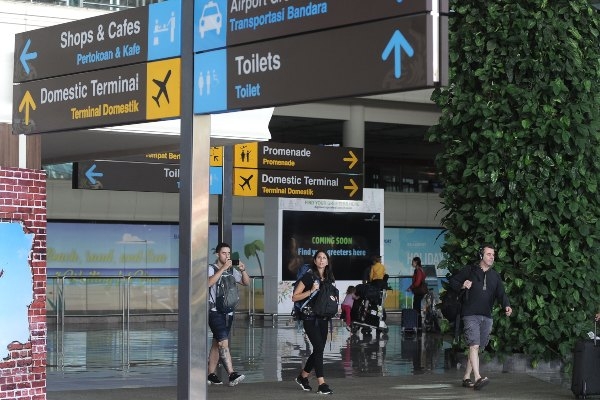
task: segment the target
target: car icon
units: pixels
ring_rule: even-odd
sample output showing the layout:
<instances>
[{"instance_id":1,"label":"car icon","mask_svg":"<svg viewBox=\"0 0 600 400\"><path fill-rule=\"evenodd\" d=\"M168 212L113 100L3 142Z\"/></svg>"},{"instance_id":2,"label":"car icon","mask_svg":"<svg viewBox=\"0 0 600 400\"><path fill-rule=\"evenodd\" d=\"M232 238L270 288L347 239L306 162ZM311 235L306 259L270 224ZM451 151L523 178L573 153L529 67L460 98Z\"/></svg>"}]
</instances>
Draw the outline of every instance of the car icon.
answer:
<instances>
[{"instance_id":1,"label":"car icon","mask_svg":"<svg viewBox=\"0 0 600 400\"><path fill-rule=\"evenodd\" d=\"M203 39L206 31L216 30L217 35L219 36L222 25L222 15L217 4L213 1L209 1L203 8L202 15L199 21L199 33Z\"/></svg>"}]
</instances>

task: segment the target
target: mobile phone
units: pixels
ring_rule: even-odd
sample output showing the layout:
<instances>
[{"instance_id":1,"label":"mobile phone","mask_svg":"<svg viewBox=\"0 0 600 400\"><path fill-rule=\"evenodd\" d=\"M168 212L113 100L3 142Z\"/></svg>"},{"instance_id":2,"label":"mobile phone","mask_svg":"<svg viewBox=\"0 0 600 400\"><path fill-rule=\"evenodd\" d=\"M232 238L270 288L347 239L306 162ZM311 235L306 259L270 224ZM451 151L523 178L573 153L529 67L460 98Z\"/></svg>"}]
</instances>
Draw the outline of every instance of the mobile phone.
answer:
<instances>
[{"instance_id":1,"label":"mobile phone","mask_svg":"<svg viewBox=\"0 0 600 400\"><path fill-rule=\"evenodd\" d=\"M232 265L235 266L239 266L239 259L232 259L231 262L232 260Z\"/></svg>"}]
</instances>

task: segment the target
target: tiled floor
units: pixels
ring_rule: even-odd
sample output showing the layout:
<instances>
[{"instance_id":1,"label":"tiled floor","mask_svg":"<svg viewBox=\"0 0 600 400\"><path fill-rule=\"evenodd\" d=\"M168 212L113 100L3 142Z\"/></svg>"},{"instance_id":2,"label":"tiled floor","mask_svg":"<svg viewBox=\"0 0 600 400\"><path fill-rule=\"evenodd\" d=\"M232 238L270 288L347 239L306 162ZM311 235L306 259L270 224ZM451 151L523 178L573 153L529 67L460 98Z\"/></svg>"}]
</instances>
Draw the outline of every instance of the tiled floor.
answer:
<instances>
[{"instance_id":1,"label":"tiled floor","mask_svg":"<svg viewBox=\"0 0 600 400\"><path fill-rule=\"evenodd\" d=\"M67 327L63 334L49 329L48 344L48 390L73 390L89 388L163 386L176 386L177 346L177 322L132 324L128 332L124 331L121 324L81 324ZM401 333L397 316L390 316L388 320L389 330L386 334L378 334L374 329L370 336L361 332L352 336L338 320L334 323L326 349L325 358L326 375L331 378L356 377L383 377L422 374L444 374L447 368L456 368L456 361L448 358L449 336L428 333L407 337ZM234 367L246 375L246 382L289 381L295 377L310 352L310 346L301 328L287 318L280 318L274 328L270 320L257 319L251 327L246 316L236 317L232 334L231 345ZM129 346L122 340L129 337Z\"/></svg>"}]
</instances>

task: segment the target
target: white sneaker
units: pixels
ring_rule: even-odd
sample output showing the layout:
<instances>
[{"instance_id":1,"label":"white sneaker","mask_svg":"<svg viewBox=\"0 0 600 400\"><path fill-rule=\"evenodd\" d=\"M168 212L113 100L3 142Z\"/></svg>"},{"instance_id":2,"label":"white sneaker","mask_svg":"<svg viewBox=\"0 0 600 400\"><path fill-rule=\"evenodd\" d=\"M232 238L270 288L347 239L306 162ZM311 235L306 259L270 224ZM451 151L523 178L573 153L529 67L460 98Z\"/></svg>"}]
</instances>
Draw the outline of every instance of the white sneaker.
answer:
<instances>
[{"instance_id":1,"label":"white sneaker","mask_svg":"<svg viewBox=\"0 0 600 400\"><path fill-rule=\"evenodd\" d=\"M588 337L593 340L596 339L596 340L600 340L600 337L596 336L594 332L591 331L587 333Z\"/></svg>"}]
</instances>

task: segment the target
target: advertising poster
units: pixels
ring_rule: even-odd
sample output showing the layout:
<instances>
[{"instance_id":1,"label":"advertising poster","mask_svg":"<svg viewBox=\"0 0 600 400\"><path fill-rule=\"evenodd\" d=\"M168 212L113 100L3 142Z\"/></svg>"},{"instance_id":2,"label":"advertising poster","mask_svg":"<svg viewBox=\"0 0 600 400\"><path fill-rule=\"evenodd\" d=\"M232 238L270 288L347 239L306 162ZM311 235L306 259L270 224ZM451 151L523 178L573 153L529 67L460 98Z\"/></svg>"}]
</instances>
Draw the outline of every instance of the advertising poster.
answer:
<instances>
[{"instance_id":1,"label":"advertising poster","mask_svg":"<svg viewBox=\"0 0 600 400\"><path fill-rule=\"evenodd\" d=\"M362 280L363 271L371 264L370 259L374 256L379 255L381 242L380 233L381 218L379 213L361 213L357 212L345 213L310 211L298 211L284 210L282 222L282 280L295 280L298 268L303 264L311 264L316 251L321 249L327 251L330 257L330 263L336 280Z\"/></svg>"},{"instance_id":2,"label":"advertising poster","mask_svg":"<svg viewBox=\"0 0 600 400\"><path fill-rule=\"evenodd\" d=\"M443 258L441 247L445 241L442 228L385 228L384 255L384 262L386 269L390 275L408 275L412 276L413 270L411 263L413 257L420 257L423 266L431 266L435 267L438 277L445 277L447 272L446 270L437 269L438 265Z\"/></svg>"},{"instance_id":3,"label":"advertising poster","mask_svg":"<svg viewBox=\"0 0 600 400\"><path fill-rule=\"evenodd\" d=\"M5 358L9 355L7 347L11 343L15 341L23 344L29 340L28 306L33 302L33 278L31 269L28 262L33 242L33 234L26 234L21 224L17 223L2 223L0 225L0 265L0 302L2 306L0 313L0 357Z\"/></svg>"},{"instance_id":4,"label":"advertising poster","mask_svg":"<svg viewBox=\"0 0 600 400\"><path fill-rule=\"evenodd\" d=\"M159 277L178 276L179 260L179 227L175 224L96 223L59 222L47 222L47 277L74 276L143 276ZM232 252L242 260L251 275L264 275L264 227L260 225L233 225L232 230L233 242ZM209 262L215 261L214 250L217 245L218 232L216 224L209 227Z\"/></svg>"}]
</instances>

